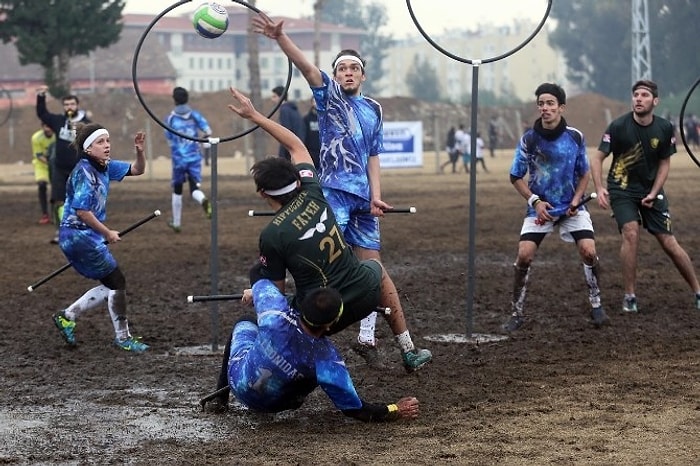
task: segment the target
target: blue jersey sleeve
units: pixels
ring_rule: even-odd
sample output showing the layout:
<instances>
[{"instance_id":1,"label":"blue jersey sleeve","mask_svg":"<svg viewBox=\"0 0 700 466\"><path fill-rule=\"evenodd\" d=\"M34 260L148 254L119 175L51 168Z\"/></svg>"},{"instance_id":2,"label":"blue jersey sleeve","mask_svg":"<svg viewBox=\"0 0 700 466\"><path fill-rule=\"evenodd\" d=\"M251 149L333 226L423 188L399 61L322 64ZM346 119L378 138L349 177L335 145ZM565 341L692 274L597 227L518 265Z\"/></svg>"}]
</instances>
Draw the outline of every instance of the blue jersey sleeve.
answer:
<instances>
[{"instance_id":1,"label":"blue jersey sleeve","mask_svg":"<svg viewBox=\"0 0 700 466\"><path fill-rule=\"evenodd\" d=\"M362 402L357 393L349 373L345 364L335 347L333 347L329 340L326 340L327 345L323 353L317 354L316 373L319 385L333 403L339 410L358 409L362 408Z\"/></svg>"}]
</instances>

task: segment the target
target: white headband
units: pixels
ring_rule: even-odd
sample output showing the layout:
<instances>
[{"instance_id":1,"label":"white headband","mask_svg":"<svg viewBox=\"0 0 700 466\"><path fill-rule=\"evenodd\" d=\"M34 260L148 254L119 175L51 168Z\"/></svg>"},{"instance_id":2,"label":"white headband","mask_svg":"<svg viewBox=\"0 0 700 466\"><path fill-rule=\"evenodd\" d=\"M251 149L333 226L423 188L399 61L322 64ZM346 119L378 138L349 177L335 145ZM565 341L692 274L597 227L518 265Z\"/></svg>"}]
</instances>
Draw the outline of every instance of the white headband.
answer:
<instances>
[{"instance_id":1,"label":"white headband","mask_svg":"<svg viewBox=\"0 0 700 466\"><path fill-rule=\"evenodd\" d=\"M295 179L295 181L286 186L283 187L278 189L272 190L263 190L264 193L273 196L277 196L286 194L291 192L295 190L297 186L297 182Z\"/></svg>"},{"instance_id":2,"label":"white headband","mask_svg":"<svg viewBox=\"0 0 700 466\"><path fill-rule=\"evenodd\" d=\"M85 140L83 144L83 150L87 150L94 141L99 137L103 135L109 136L109 134L107 130L103 128L101 128L96 130L88 136Z\"/></svg>"},{"instance_id":3,"label":"white headband","mask_svg":"<svg viewBox=\"0 0 700 466\"><path fill-rule=\"evenodd\" d=\"M333 70L335 70L339 62L340 62L344 60L348 60L354 62L358 64L364 69L364 66L361 59L353 55L342 55L336 59L333 64Z\"/></svg>"}]
</instances>

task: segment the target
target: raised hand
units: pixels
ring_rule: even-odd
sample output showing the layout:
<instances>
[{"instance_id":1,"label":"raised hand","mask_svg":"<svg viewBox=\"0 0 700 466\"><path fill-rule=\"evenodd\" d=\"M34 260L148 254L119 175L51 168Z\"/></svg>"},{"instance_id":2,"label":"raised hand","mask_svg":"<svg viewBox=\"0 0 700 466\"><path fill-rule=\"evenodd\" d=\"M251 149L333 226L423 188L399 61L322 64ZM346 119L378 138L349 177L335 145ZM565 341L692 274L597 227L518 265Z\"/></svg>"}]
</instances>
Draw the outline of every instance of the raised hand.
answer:
<instances>
[{"instance_id":1,"label":"raised hand","mask_svg":"<svg viewBox=\"0 0 700 466\"><path fill-rule=\"evenodd\" d=\"M145 144L145 132L141 131L138 131L135 136L134 139L134 145L135 149L139 152L143 152Z\"/></svg>"},{"instance_id":2,"label":"raised hand","mask_svg":"<svg viewBox=\"0 0 700 466\"><path fill-rule=\"evenodd\" d=\"M228 104L228 108L243 118L247 119L251 119L257 111L254 107L250 99L242 93L231 86L230 91L232 96L241 104L237 106L232 104Z\"/></svg>"},{"instance_id":3,"label":"raised hand","mask_svg":"<svg viewBox=\"0 0 700 466\"><path fill-rule=\"evenodd\" d=\"M276 40L283 34L283 21L275 22L265 14L261 12L256 16L252 18L251 22L253 26L252 31L264 35L271 39Z\"/></svg>"}]
</instances>

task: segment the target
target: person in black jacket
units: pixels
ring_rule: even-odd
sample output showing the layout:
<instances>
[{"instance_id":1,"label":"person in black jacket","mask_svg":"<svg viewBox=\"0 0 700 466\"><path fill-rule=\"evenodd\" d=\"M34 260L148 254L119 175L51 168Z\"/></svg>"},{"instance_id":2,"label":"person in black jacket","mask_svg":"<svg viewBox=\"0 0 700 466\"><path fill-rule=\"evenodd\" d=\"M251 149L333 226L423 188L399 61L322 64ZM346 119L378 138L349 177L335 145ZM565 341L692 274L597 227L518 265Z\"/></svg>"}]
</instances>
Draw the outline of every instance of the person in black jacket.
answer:
<instances>
[{"instance_id":1,"label":"person in black jacket","mask_svg":"<svg viewBox=\"0 0 700 466\"><path fill-rule=\"evenodd\" d=\"M305 127L305 136L304 143L311 156L317 171L320 167L320 151L321 147L319 130L318 115L313 97L311 99L311 105L308 112L303 119Z\"/></svg>"},{"instance_id":2,"label":"person in black jacket","mask_svg":"<svg viewBox=\"0 0 700 466\"><path fill-rule=\"evenodd\" d=\"M275 104L281 99L283 102L279 109L279 123L283 126L291 131L304 142L305 138L305 127L302 115L299 111L296 103L287 100L287 95L283 86L278 86L272 89L273 94L272 99ZM281 145L279 145L278 155L291 161L291 156L285 147Z\"/></svg>"},{"instance_id":3,"label":"person in black jacket","mask_svg":"<svg viewBox=\"0 0 700 466\"><path fill-rule=\"evenodd\" d=\"M85 111L79 109L79 98L74 95L67 95L62 98L64 113L60 114L49 113L46 103L46 93L48 88L45 84L37 88L36 112L39 119L53 130L56 136L55 153L51 159L50 174L51 194L50 199L54 224L59 226L63 213L63 206L66 195L66 183L72 171L80 157L76 151L70 146L76 135L77 124L86 124L91 122ZM58 232L54 236L50 242L58 245Z\"/></svg>"}]
</instances>

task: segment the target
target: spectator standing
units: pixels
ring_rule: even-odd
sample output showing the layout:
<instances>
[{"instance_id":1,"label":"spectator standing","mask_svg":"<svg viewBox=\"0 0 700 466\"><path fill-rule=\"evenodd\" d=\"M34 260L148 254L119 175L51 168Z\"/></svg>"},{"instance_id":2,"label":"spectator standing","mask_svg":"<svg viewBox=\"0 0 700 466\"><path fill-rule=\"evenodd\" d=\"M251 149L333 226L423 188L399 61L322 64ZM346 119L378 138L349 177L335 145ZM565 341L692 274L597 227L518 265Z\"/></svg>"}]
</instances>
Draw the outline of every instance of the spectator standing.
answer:
<instances>
[{"instance_id":1,"label":"spectator standing","mask_svg":"<svg viewBox=\"0 0 700 466\"><path fill-rule=\"evenodd\" d=\"M284 86L278 86L272 89L272 99L275 104L281 100L283 102L279 108L279 123L283 126L291 131L304 142L306 130L303 117L299 111L296 102L289 101ZM290 155L286 148L280 145L278 151L279 156L290 160Z\"/></svg>"},{"instance_id":2,"label":"spectator standing","mask_svg":"<svg viewBox=\"0 0 700 466\"><path fill-rule=\"evenodd\" d=\"M496 116L491 116L488 126L489 149L491 158L495 157L495 150L497 149L499 136L498 125L498 121Z\"/></svg>"},{"instance_id":3,"label":"spectator standing","mask_svg":"<svg viewBox=\"0 0 700 466\"><path fill-rule=\"evenodd\" d=\"M484 154L485 143L479 132L477 132L476 147L476 161L481 164L483 169L485 173L489 173L485 163Z\"/></svg>"},{"instance_id":4,"label":"spectator standing","mask_svg":"<svg viewBox=\"0 0 700 466\"><path fill-rule=\"evenodd\" d=\"M66 184L73 169L80 158L71 146L75 138L77 125L91 122L85 111L79 108L79 98L74 95L67 95L62 98L63 114L50 113L47 108L46 101L46 94L49 86L43 85L37 89L36 110L38 118L52 130L56 137L54 155L51 159L50 170L51 195L50 200L52 206L53 222L57 227L62 219L66 194ZM58 230L50 242L58 245Z\"/></svg>"},{"instance_id":5,"label":"spectator standing","mask_svg":"<svg viewBox=\"0 0 700 466\"><path fill-rule=\"evenodd\" d=\"M34 170L35 181L37 182L39 203L42 215L39 221L40 224L49 224L51 221L49 214L48 184L50 179L50 159L52 158L56 140L55 135L51 127L42 122L42 128L34 133L31 138L32 154L33 152L32 162Z\"/></svg>"},{"instance_id":6,"label":"spectator standing","mask_svg":"<svg viewBox=\"0 0 700 466\"><path fill-rule=\"evenodd\" d=\"M320 169L320 151L321 147L319 129L318 114L315 106L315 102L313 98L311 98L310 106L309 110L304 117L305 133L304 143L311 156L317 170Z\"/></svg>"},{"instance_id":7,"label":"spectator standing","mask_svg":"<svg viewBox=\"0 0 700 466\"><path fill-rule=\"evenodd\" d=\"M443 173L445 167L450 164L452 165L452 173L457 173L456 166L459 156L459 151L457 147L456 131L454 126L449 129L446 137L445 148L448 155L448 160L440 166L440 169Z\"/></svg>"},{"instance_id":8,"label":"spectator standing","mask_svg":"<svg viewBox=\"0 0 700 466\"><path fill-rule=\"evenodd\" d=\"M465 173L469 173L470 169L471 153L471 137L469 133L464 129L464 125L460 124L458 129L455 134L457 146L460 153L462 157L462 163L465 170Z\"/></svg>"}]
</instances>

